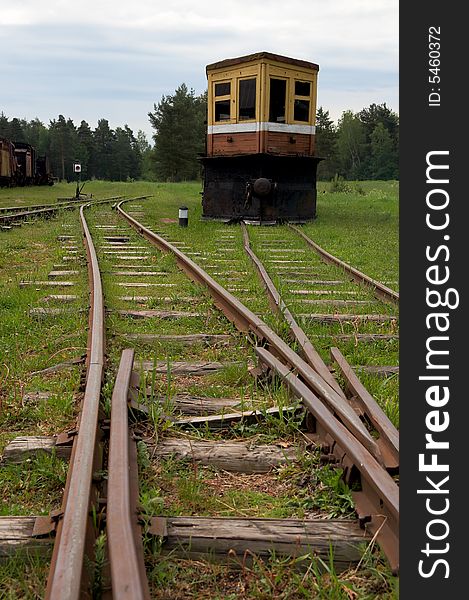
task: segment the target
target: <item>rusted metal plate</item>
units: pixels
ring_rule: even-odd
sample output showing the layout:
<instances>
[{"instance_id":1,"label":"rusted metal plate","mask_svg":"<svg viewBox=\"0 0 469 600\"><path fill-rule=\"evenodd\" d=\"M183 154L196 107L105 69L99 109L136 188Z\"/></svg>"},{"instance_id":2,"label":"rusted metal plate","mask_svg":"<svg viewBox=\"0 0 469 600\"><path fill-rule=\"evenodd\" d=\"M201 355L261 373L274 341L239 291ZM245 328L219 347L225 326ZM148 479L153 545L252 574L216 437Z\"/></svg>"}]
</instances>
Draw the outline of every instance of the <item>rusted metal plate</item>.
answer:
<instances>
[{"instance_id":1,"label":"rusted metal plate","mask_svg":"<svg viewBox=\"0 0 469 600\"><path fill-rule=\"evenodd\" d=\"M78 433L78 430L74 429L69 431L63 432L57 435L55 445L58 446L71 446L73 443L75 437Z\"/></svg>"},{"instance_id":2,"label":"rusted metal plate","mask_svg":"<svg viewBox=\"0 0 469 600\"><path fill-rule=\"evenodd\" d=\"M251 219L263 222L290 220L296 222L302 222L316 218L316 170L320 159L313 157L303 157L275 156L264 154L252 154L243 156L223 157L207 157L202 160L204 166L203 217L238 221L242 219ZM266 178L272 182L271 191L263 196L256 194L252 184L259 178Z\"/></svg>"},{"instance_id":3,"label":"rusted metal plate","mask_svg":"<svg viewBox=\"0 0 469 600\"><path fill-rule=\"evenodd\" d=\"M152 517L150 523L149 529L148 530L151 535L164 539L166 539L168 535L167 524L167 518L163 517Z\"/></svg>"},{"instance_id":4,"label":"rusted metal plate","mask_svg":"<svg viewBox=\"0 0 469 600\"><path fill-rule=\"evenodd\" d=\"M52 519L50 516L39 516L35 518L32 533L32 537L46 537L50 536L56 532L57 521Z\"/></svg>"}]
</instances>

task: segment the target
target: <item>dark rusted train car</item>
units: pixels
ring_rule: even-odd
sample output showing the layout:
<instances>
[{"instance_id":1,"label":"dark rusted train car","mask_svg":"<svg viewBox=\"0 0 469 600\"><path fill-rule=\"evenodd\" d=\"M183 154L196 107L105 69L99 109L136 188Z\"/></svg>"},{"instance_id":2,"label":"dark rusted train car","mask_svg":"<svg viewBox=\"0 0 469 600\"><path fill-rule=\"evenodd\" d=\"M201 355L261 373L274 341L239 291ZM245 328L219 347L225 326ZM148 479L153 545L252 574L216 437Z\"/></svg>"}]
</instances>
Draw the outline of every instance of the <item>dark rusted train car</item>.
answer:
<instances>
[{"instance_id":1,"label":"dark rusted train car","mask_svg":"<svg viewBox=\"0 0 469 600\"><path fill-rule=\"evenodd\" d=\"M207 66L208 90L207 149L202 161L204 169L203 205L203 217L228 221L250 220L263 223L282 222L304 222L316 217L316 170L320 160L315 153L315 126L318 65L307 61L294 59L266 52L221 61Z\"/></svg>"},{"instance_id":2,"label":"dark rusted train car","mask_svg":"<svg viewBox=\"0 0 469 600\"><path fill-rule=\"evenodd\" d=\"M0 138L0 186L49 185L53 185L54 179L51 172L49 159L46 155L38 156L35 148L29 144L21 142L12 142L4 138Z\"/></svg>"},{"instance_id":3,"label":"dark rusted train car","mask_svg":"<svg viewBox=\"0 0 469 600\"><path fill-rule=\"evenodd\" d=\"M16 184L21 186L34 184L36 176L36 149L29 144L21 142L14 142L15 154L17 162Z\"/></svg>"},{"instance_id":4,"label":"dark rusted train car","mask_svg":"<svg viewBox=\"0 0 469 600\"><path fill-rule=\"evenodd\" d=\"M51 171L49 158L46 154L42 156L37 156L36 163L35 184L40 185L46 185L53 186L54 180Z\"/></svg>"}]
</instances>

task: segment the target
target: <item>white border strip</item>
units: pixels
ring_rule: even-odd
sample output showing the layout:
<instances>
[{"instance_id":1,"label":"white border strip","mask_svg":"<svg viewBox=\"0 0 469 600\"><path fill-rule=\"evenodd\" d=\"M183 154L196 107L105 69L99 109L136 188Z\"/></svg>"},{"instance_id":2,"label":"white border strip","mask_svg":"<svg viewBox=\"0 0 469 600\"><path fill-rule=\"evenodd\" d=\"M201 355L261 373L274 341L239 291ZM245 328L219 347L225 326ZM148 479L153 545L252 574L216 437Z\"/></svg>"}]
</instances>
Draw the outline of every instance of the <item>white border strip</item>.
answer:
<instances>
[{"instance_id":1,"label":"white border strip","mask_svg":"<svg viewBox=\"0 0 469 600\"><path fill-rule=\"evenodd\" d=\"M264 131L280 132L294 134L305 134L314 135L316 130L315 125L285 124L281 123L263 122L250 122L248 123L233 123L208 126L207 133L210 134L219 134L240 133Z\"/></svg>"}]
</instances>

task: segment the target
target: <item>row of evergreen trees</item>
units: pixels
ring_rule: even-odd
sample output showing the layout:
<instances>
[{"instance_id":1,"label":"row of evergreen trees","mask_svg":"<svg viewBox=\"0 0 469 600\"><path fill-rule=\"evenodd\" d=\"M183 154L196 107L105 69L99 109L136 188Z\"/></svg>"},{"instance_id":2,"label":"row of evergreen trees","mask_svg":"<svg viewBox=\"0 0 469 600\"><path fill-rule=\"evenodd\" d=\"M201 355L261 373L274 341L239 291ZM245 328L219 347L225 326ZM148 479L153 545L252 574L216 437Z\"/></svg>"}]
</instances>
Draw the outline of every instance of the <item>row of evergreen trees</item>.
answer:
<instances>
[{"instance_id":1,"label":"row of evergreen trees","mask_svg":"<svg viewBox=\"0 0 469 600\"><path fill-rule=\"evenodd\" d=\"M61 115L47 127L38 119L28 121L14 118L10 121L4 114L0 113L0 137L29 143L36 147L40 154L49 154L53 174L62 179L73 180L73 162L77 160L82 164L82 179L124 180L142 178L163 181L185 181L199 178L201 171L197 156L205 153L207 94L197 95L183 83L172 95L163 96L161 100L148 115L154 134L154 145L152 149L143 132L139 130L136 137L128 126L111 129L106 119L100 119L94 131L85 120L77 128L71 119L66 119ZM318 179L329 180L337 175L346 179L399 179L398 160L399 117L384 104L373 104L359 112L345 111L336 125L330 118L329 112L321 107L317 110L316 137L316 154L324 159L318 167Z\"/></svg>"},{"instance_id":2,"label":"row of evergreen trees","mask_svg":"<svg viewBox=\"0 0 469 600\"><path fill-rule=\"evenodd\" d=\"M399 133L399 116L389 109L385 103L380 105L372 104L357 113L350 111L344 111L336 126L329 117L329 112L320 107L317 111L316 130L316 154L326 159L320 163L318 170L318 178L329 180L337 175L350 180L386 180L399 178L399 162L398 155Z\"/></svg>"},{"instance_id":3,"label":"row of evergreen trees","mask_svg":"<svg viewBox=\"0 0 469 600\"><path fill-rule=\"evenodd\" d=\"M141 178L150 150L150 146L143 132L139 131L136 136L126 124L123 128L111 129L106 119L100 119L93 131L84 119L78 127L70 120L59 114L58 119L50 121L48 128L38 119L28 121L16 118L10 120L2 113L0 117L0 136L18 142L26 142L35 147L39 155L47 154L50 160L52 173L60 179L70 181L76 178L73 172L73 164L76 160L82 164L81 180L88 179L125 180Z\"/></svg>"}]
</instances>

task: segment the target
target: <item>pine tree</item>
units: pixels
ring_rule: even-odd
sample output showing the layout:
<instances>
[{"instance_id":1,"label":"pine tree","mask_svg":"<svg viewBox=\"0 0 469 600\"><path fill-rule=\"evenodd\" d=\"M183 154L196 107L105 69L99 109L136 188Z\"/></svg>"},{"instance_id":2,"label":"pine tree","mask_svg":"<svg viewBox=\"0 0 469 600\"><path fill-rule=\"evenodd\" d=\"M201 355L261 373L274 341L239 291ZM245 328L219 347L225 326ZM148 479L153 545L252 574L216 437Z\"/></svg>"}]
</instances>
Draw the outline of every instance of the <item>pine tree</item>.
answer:
<instances>
[{"instance_id":1,"label":"pine tree","mask_svg":"<svg viewBox=\"0 0 469 600\"><path fill-rule=\"evenodd\" d=\"M89 125L86 121L82 120L79 127L77 129L77 137L76 158L80 163L82 168L81 177L82 180L89 179L94 175L95 153L93 134Z\"/></svg>"},{"instance_id":2,"label":"pine tree","mask_svg":"<svg viewBox=\"0 0 469 600\"><path fill-rule=\"evenodd\" d=\"M27 142L24 132L23 128L24 122L17 118L13 118L9 125L9 139L14 142Z\"/></svg>"},{"instance_id":3,"label":"pine tree","mask_svg":"<svg viewBox=\"0 0 469 600\"><path fill-rule=\"evenodd\" d=\"M124 129L117 127L115 131L115 136L112 155L112 166L110 174L110 178L113 180L124 181L129 177L131 169L132 150L128 133Z\"/></svg>"},{"instance_id":4,"label":"pine tree","mask_svg":"<svg viewBox=\"0 0 469 600\"><path fill-rule=\"evenodd\" d=\"M148 141L145 133L141 129L137 133L136 143L138 150L141 162L140 167L141 171L141 175L144 180L150 180L154 179L154 173L152 157L152 149Z\"/></svg>"},{"instance_id":5,"label":"pine tree","mask_svg":"<svg viewBox=\"0 0 469 600\"><path fill-rule=\"evenodd\" d=\"M50 137L48 128L37 118L26 123L23 127L26 142L36 148L38 155L43 155L47 153L50 145Z\"/></svg>"},{"instance_id":6,"label":"pine tree","mask_svg":"<svg viewBox=\"0 0 469 600\"><path fill-rule=\"evenodd\" d=\"M338 170L337 145L337 133L333 122L329 116L329 111L325 111L322 107L319 107L316 115L316 155L324 160L319 163L317 174L318 179L329 180L334 177Z\"/></svg>"},{"instance_id":7,"label":"pine tree","mask_svg":"<svg viewBox=\"0 0 469 600\"><path fill-rule=\"evenodd\" d=\"M112 157L114 147L115 133L109 126L109 122L105 119L100 119L94 132L93 133L93 137L95 144L96 157L97 157L94 174L99 179L112 179L113 172Z\"/></svg>"},{"instance_id":8,"label":"pine tree","mask_svg":"<svg viewBox=\"0 0 469 600\"><path fill-rule=\"evenodd\" d=\"M10 137L10 125L8 117L2 111L0 114L0 137L8 139L12 139Z\"/></svg>"},{"instance_id":9,"label":"pine tree","mask_svg":"<svg viewBox=\"0 0 469 600\"><path fill-rule=\"evenodd\" d=\"M366 137L364 128L361 122L355 114L351 111L345 111L338 123L338 134L337 138L338 156L340 168L340 174L347 179L362 179L364 159L366 155Z\"/></svg>"},{"instance_id":10,"label":"pine tree","mask_svg":"<svg viewBox=\"0 0 469 600\"><path fill-rule=\"evenodd\" d=\"M368 107L361 110L357 115L361 122L365 132L367 149L366 156L363 167L363 177L371 179L383 178L375 172L376 168L376 162L372 147L372 136L378 126L381 126L388 134L391 145L391 150L386 149L388 160L392 161L385 170L386 172L393 173L398 177L398 148L399 126L399 116L390 109L384 103L379 105L373 103ZM381 138L386 140L386 145L388 138L379 128ZM381 175L383 172L383 165L379 169ZM377 142L375 139L375 153Z\"/></svg>"},{"instance_id":11,"label":"pine tree","mask_svg":"<svg viewBox=\"0 0 469 600\"><path fill-rule=\"evenodd\" d=\"M154 139L155 143L153 154L156 175L158 179L173 181L191 180L197 177L201 171L196 156L204 151L205 133L204 123L206 112L206 95L196 97L193 89L189 90L183 82L177 89L174 95L163 96L159 104L154 106L154 112L149 114L150 123L155 130Z\"/></svg>"},{"instance_id":12,"label":"pine tree","mask_svg":"<svg viewBox=\"0 0 469 600\"><path fill-rule=\"evenodd\" d=\"M383 123L378 123L374 129L370 137L371 141L370 145L371 149L371 162L372 178L384 180L394 179L398 178L398 168L397 170L398 161L396 149L390 134Z\"/></svg>"},{"instance_id":13,"label":"pine tree","mask_svg":"<svg viewBox=\"0 0 469 600\"><path fill-rule=\"evenodd\" d=\"M74 179L73 167L73 163L76 159L76 152L77 140L76 129L71 119L65 120L64 115L59 115L58 120L51 121L49 129L50 135L50 156L52 171L57 174L63 180L69 181Z\"/></svg>"}]
</instances>

